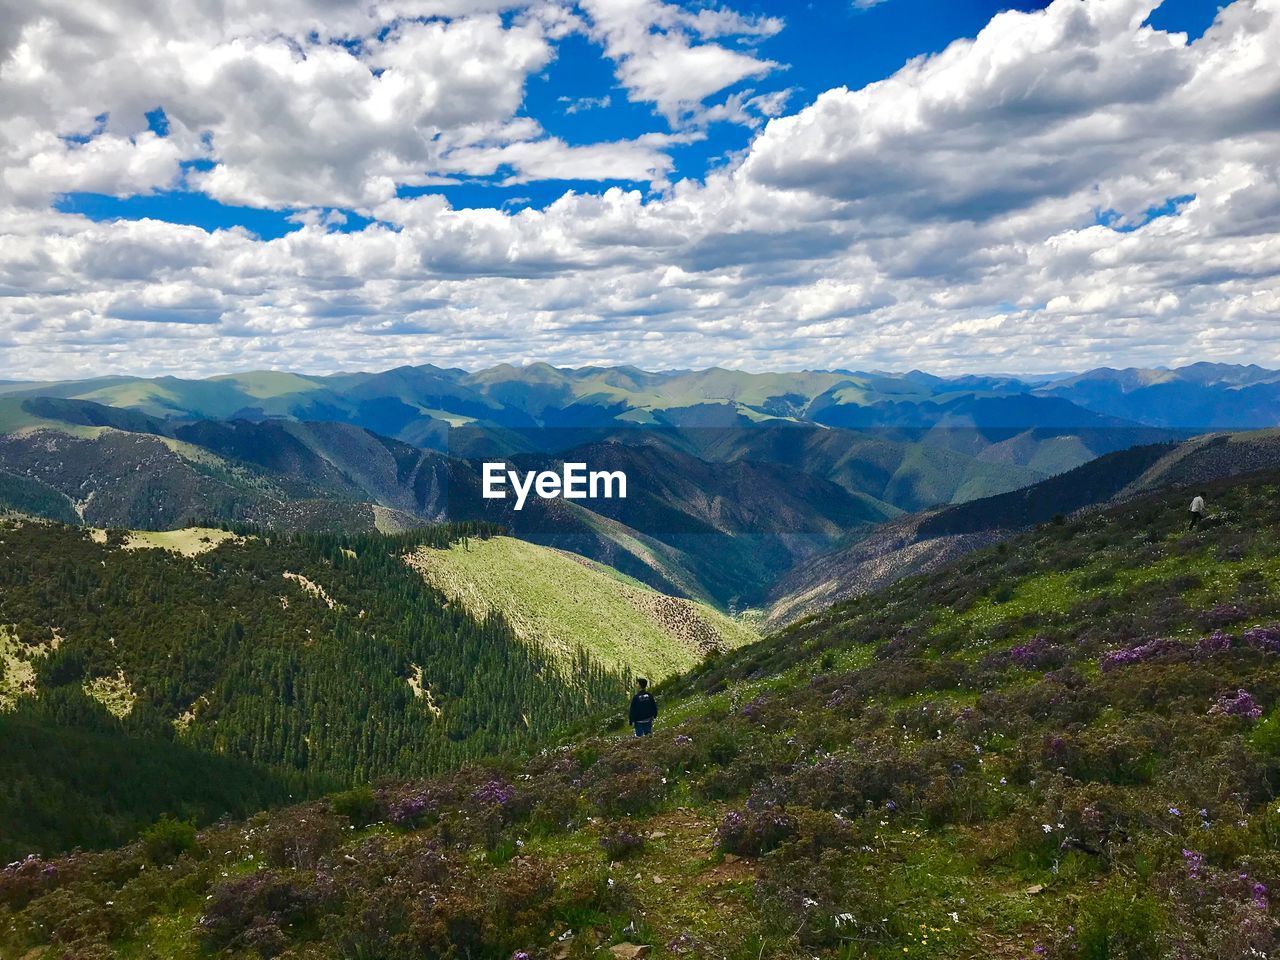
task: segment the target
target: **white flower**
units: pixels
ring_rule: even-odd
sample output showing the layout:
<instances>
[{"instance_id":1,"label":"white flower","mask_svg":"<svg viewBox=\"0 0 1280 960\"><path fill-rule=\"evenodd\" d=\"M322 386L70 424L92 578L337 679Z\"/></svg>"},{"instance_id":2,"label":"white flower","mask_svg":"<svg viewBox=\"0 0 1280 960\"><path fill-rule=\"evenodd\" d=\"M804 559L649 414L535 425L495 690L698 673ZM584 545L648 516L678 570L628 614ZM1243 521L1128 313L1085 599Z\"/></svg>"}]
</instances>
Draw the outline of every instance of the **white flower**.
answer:
<instances>
[{"instance_id":1,"label":"white flower","mask_svg":"<svg viewBox=\"0 0 1280 960\"><path fill-rule=\"evenodd\" d=\"M1046 823L1042 825L1042 829L1046 834L1051 833L1053 829L1052 825Z\"/></svg>"}]
</instances>

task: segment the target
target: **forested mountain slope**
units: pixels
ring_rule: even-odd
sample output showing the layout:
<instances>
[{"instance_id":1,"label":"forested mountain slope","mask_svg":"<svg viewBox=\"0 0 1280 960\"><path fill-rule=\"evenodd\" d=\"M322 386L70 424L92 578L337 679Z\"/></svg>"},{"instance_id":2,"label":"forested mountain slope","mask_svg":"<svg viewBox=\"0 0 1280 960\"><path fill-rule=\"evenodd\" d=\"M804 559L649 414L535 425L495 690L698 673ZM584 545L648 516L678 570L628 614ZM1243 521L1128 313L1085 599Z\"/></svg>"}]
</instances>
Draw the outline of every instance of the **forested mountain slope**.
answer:
<instances>
[{"instance_id":1,"label":"forested mountain slope","mask_svg":"<svg viewBox=\"0 0 1280 960\"><path fill-rule=\"evenodd\" d=\"M168 529L198 520L246 522L282 529L345 531L403 528L444 517L447 459L346 425L284 421L264 423L210 421L170 423L92 403L41 398L0 403L0 506L73 522L129 528Z\"/></svg>"},{"instance_id":2,"label":"forested mountain slope","mask_svg":"<svg viewBox=\"0 0 1280 960\"><path fill-rule=\"evenodd\" d=\"M1173 957L1198 960L1272 955L1280 944L1280 813L1280 474L1209 484L1210 520L1188 531L1183 490L1148 496L1076 519L1050 523L939 571L850 602L665 684L657 734L640 740L592 725L554 750L325 800L196 834L175 829L115 852L20 862L0 873L0 941L10 956L305 957L587 958L607 947L650 946L652 958L1051 957L1067 960Z\"/></svg>"},{"instance_id":3,"label":"forested mountain slope","mask_svg":"<svg viewBox=\"0 0 1280 960\"><path fill-rule=\"evenodd\" d=\"M626 669L603 667L583 647L555 657L515 637L500 615L479 620L435 590L404 562L405 555L424 546L445 547L456 539L496 532L481 526L433 527L394 537L269 534L231 537L188 556L167 549L130 548L121 533L97 539L91 530L21 520L0 520L0 642L4 653L0 695L0 724L34 722L72 737L78 730L127 738L140 753L160 743L345 783L438 770L543 736L564 722L627 696ZM100 807L107 840L113 835L106 821L127 823L137 786L125 777L100 792L74 761L59 767L37 752L23 756L1 798L0 843L14 850L44 803L64 812Z\"/></svg>"}]
</instances>

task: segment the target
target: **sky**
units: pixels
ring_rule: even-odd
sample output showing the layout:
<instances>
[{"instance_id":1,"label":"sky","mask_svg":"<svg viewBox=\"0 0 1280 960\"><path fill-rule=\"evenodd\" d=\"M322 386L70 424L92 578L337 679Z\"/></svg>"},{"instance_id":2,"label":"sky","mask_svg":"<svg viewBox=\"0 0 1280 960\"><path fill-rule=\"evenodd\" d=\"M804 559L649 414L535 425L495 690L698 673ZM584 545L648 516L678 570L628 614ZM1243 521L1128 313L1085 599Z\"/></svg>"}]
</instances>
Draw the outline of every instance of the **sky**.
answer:
<instances>
[{"instance_id":1,"label":"sky","mask_svg":"<svg viewBox=\"0 0 1280 960\"><path fill-rule=\"evenodd\" d=\"M268 367L319 373L425 363L476 368L499 362L628 363L643 367L842 368L1025 373L1207 361L1280 363L1280 0L1018 0L524 0L0 0L0 380L129 374L194 376Z\"/></svg>"}]
</instances>

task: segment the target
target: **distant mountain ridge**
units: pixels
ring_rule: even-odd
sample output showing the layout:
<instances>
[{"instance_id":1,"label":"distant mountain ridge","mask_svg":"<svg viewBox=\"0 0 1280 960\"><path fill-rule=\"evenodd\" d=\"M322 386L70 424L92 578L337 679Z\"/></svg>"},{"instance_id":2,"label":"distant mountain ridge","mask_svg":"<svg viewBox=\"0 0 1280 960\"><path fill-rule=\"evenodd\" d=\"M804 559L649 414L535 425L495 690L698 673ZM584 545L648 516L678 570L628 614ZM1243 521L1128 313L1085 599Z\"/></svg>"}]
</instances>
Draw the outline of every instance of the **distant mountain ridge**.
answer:
<instances>
[{"instance_id":1,"label":"distant mountain ridge","mask_svg":"<svg viewBox=\"0 0 1280 960\"><path fill-rule=\"evenodd\" d=\"M420 421L489 423L512 428L599 425L615 422L670 422L671 413L708 404L727 407L747 421L778 418L857 426L923 426L955 412L956 402L983 427L990 415L1016 426L1066 418L1072 427L1096 425L1100 416L1151 426L1201 429L1262 427L1280 422L1280 372L1252 365L1197 363L1173 369L1105 368L1050 378L968 375L943 377L916 370L904 374L849 371L750 372L722 369L646 372L631 366L564 368L536 362L522 367L504 364L472 372L428 364L381 371L320 375L259 371L202 379L117 377L38 383L0 383L0 395L85 399L165 418L286 418L349 421L390 436L424 426ZM977 401L1021 397L1021 410L1004 403L985 411Z\"/></svg>"}]
</instances>

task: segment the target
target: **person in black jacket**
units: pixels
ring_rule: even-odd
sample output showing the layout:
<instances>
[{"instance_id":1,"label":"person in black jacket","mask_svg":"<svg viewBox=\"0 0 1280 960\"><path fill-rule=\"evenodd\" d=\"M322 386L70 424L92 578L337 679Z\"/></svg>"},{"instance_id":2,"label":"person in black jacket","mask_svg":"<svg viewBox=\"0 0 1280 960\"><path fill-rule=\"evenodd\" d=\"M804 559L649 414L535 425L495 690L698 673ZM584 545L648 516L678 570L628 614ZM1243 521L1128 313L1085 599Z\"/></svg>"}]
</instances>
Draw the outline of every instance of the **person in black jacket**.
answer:
<instances>
[{"instance_id":1,"label":"person in black jacket","mask_svg":"<svg viewBox=\"0 0 1280 960\"><path fill-rule=\"evenodd\" d=\"M648 681L644 678L638 678L636 682L638 689L631 701L628 717L629 722L633 724L636 737L650 736L652 732L654 719L658 716L658 707L655 698L647 691Z\"/></svg>"}]
</instances>

